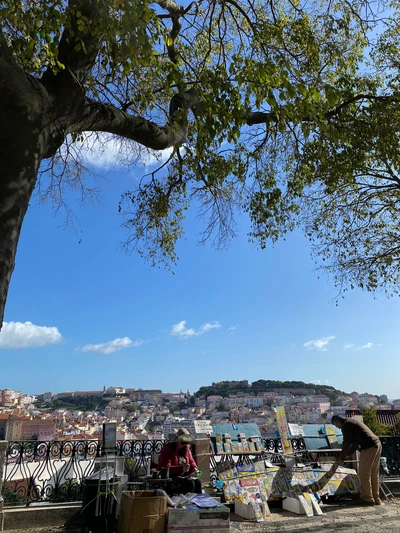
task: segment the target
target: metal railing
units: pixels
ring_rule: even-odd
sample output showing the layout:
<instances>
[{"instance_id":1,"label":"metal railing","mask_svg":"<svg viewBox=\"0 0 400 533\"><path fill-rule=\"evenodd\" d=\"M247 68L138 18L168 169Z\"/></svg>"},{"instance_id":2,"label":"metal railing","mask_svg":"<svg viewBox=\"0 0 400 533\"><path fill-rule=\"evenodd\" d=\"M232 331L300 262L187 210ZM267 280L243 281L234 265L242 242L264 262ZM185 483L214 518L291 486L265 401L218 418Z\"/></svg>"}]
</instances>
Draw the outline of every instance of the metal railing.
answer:
<instances>
[{"instance_id":1,"label":"metal railing","mask_svg":"<svg viewBox=\"0 0 400 533\"><path fill-rule=\"evenodd\" d=\"M4 471L3 496L5 505L29 505L36 502L61 502L80 501L82 497L82 481L93 472L95 459L101 456L102 448L102 442L98 440L81 440L79 441L52 441L48 442L34 441L14 441L8 443ZM133 481L142 475L148 473L151 466L155 463L165 440L134 440L132 441L118 441L116 449L116 455L126 457L125 470L129 481Z\"/></svg>"},{"instance_id":2,"label":"metal railing","mask_svg":"<svg viewBox=\"0 0 400 533\"><path fill-rule=\"evenodd\" d=\"M400 476L400 436L384 436L380 438L382 445L382 457L386 457L387 461L387 464L390 476Z\"/></svg>"},{"instance_id":3,"label":"metal railing","mask_svg":"<svg viewBox=\"0 0 400 533\"><path fill-rule=\"evenodd\" d=\"M82 485L84 478L93 472L95 459L101 456L102 442L97 440L55 441L47 442L25 441L8 442L4 471L3 496L5 505L29 505L35 502L61 502L80 501L82 497ZM116 455L125 457L125 472L128 476L128 481L134 481L148 473L156 464L165 440L132 440L117 442ZM389 469L391 475L400 475L400 436L395 437L381 437L383 449L382 455L386 457ZM263 439L264 455L274 463L284 462L283 449L280 439ZM304 438L300 437L291 439L293 451L301 462L313 460L312 454L308 452ZM217 464L221 458L212 454L210 458L210 481L214 482L217 477ZM329 449L322 449L317 455L329 454Z\"/></svg>"},{"instance_id":4,"label":"metal railing","mask_svg":"<svg viewBox=\"0 0 400 533\"><path fill-rule=\"evenodd\" d=\"M40 502L44 501L53 502L80 501L82 492L82 480L93 472L94 458L101 456L101 441L81 441L51 441L47 442L35 441L14 441L8 443L4 472L3 495L5 505L28 505L34 502Z\"/></svg>"},{"instance_id":5,"label":"metal railing","mask_svg":"<svg viewBox=\"0 0 400 533\"><path fill-rule=\"evenodd\" d=\"M141 476L150 473L151 468L155 466L162 448L166 441L167 440L128 440L126 441L118 441L116 451L116 455L125 457L125 472L128 476L128 481L132 482L136 480Z\"/></svg>"}]
</instances>

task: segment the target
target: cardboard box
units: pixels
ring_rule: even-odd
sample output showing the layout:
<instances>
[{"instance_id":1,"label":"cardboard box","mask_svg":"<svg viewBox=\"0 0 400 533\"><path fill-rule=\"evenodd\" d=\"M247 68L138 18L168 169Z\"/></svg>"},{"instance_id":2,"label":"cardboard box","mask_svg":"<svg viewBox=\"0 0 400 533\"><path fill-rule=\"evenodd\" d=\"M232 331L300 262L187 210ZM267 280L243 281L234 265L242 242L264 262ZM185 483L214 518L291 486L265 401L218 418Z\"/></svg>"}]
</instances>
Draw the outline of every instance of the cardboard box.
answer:
<instances>
[{"instance_id":1,"label":"cardboard box","mask_svg":"<svg viewBox=\"0 0 400 533\"><path fill-rule=\"evenodd\" d=\"M153 491L127 491L122 494L118 525L118 533L164 533L167 514L167 497L159 495L155 496Z\"/></svg>"},{"instance_id":2,"label":"cardboard box","mask_svg":"<svg viewBox=\"0 0 400 533\"><path fill-rule=\"evenodd\" d=\"M270 515L270 511L267 502L258 500L251 503L244 503L239 500L235 500L235 513L244 518L250 520L255 520L258 522L262 522Z\"/></svg>"},{"instance_id":3,"label":"cardboard box","mask_svg":"<svg viewBox=\"0 0 400 533\"><path fill-rule=\"evenodd\" d=\"M215 508L205 508L201 509L196 506L189 505L186 509L170 508L168 515L168 522L167 531L173 533L191 533L197 530L205 531L207 533L229 533L230 523L230 511L228 507L222 505Z\"/></svg>"},{"instance_id":4,"label":"cardboard box","mask_svg":"<svg viewBox=\"0 0 400 533\"><path fill-rule=\"evenodd\" d=\"M235 500L235 513L240 516L244 518L249 520L253 520L257 518L256 517L255 512L253 508L250 504L246 504L238 500Z\"/></svg>"},{"instance_id":5,"label":"cardboard box","mask_svg":"<svg viewBox=\"0 0 400 533\"><path fill-rule=\"evenodd\" d=\"M282 504L283 509L298 514L302 515L306 514L306 512L303 506L299 500L295 498L287 497L283 499Z\"/></svg>"}]
</instances>

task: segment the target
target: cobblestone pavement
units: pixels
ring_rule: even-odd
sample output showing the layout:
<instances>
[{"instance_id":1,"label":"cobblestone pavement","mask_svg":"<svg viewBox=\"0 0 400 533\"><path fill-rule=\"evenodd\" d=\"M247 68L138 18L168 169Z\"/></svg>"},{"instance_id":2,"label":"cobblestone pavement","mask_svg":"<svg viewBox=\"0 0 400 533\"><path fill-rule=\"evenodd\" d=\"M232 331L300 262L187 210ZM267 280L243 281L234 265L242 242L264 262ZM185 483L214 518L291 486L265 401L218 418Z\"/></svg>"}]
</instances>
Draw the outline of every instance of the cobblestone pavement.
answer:
<instances>
[{"instance_id":1,"label":"cobblestone pavement","mask_svg":"<svg viewBox=\"0 0 400 533\"><path fill-rule=\"evenodd\" d=\"M234 514L231 515L231 522L230 533L400 533L400 500L392 503L386 503L383 507L368 508L359 508L348 505L335 506L331 505L323 507L324 515L310 518L303 515L299 516L289 512L280 510L272 512L272 516L265 523L257 523L253 521L246 521ZM2 533L78 533L79 529L56 528L41 528L7 531Z\"/></svg>"},{"instance_id":2,"label":"cobblestone pavement","mask_svg":"<svg viewBox=\"0 0 400 533\"><path fill-rule=\"evenodd\" d=\"M257 533L380 533L400 533L400 502L395 501L379 507L363 507L359 508L346 505L337 506L331 505L323 507L324 515L309 518L303 515L299 516L285 511L273 511L271 517L263 523L244 521L236 515L232 515L230 532Z\"/></svg>"}]
</instances>

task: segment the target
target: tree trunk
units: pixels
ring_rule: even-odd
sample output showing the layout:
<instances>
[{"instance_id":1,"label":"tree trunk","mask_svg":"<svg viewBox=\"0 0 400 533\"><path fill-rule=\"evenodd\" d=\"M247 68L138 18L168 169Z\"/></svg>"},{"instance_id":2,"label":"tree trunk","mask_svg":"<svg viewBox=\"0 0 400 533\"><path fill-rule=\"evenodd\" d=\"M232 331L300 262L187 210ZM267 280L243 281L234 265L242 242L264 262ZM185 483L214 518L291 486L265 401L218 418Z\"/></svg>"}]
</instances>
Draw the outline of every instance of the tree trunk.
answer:
<instances>
[{"instance_id":1,"label":"tree trunk","mask_svg":"<svg viewBox=\"0 0 400 533\"><path fill-rule=\"evenodd\" d=\"M47 156L52 121L48 109L49 100L46 92L38 81L25 73L11 60L0 57L0 140L1 162L0 187L0 329L3 322L5 305L12 273L14 268L17 248L23 222L36 181L41 160Z\"/></svg>"},{"instance_id":2,"label":"tree trunk","mask_svg":"<svg viewBox=\"0 0 400 533\"><path fill-rule=\"evenodd\" d=\"M2 174L0 186L0 328L3 322L5 305L6 301L11 277L14 267L17 248L23 221L36 180L39 161L33 154L29 154L31 160L29 164L25 155L23 165L16 165L15 161L9 160L2 164ZM3 148L7 154L7 146Z\"/></svg>"}]
</instances>

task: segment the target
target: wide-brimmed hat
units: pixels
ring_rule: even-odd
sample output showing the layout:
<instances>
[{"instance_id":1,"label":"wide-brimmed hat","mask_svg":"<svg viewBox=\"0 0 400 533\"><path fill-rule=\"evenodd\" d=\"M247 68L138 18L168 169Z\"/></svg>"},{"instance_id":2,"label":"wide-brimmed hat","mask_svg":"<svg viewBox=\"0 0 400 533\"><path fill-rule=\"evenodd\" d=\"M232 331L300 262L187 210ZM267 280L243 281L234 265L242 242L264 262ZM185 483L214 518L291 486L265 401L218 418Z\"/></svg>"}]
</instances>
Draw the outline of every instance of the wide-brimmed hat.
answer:
<instances>
[{"instance_id":1,"label":"wide-brimmed hat","mask_svg":"<svg viewBox=\"0 0 400 533\"><path fill-rule=\"evenodd\" d=\"M170 434L169 435L169 440L172 444L173 443L192 444L195 440L193 436L189 433L189 431L183 428L180 429Z\"/></svg>"}]
</instances>

